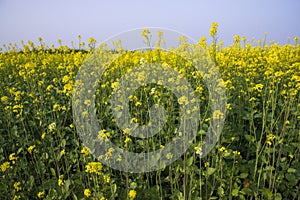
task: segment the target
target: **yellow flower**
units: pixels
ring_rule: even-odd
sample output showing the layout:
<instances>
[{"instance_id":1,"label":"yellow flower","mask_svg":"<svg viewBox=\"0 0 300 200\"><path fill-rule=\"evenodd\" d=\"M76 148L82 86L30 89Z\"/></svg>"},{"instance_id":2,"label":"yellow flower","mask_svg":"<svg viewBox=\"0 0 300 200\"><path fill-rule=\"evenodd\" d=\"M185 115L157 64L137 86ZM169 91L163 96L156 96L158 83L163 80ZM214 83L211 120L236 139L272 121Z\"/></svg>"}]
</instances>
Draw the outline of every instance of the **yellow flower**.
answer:
<instances>
[{"instance_id":1,"label":"yellow flower","mask_svg":"<svg viewBox=\"0 0 300 200\"><path fill-rule=\"evenodd\" d=\"M129 128L127 128L123 130L123 134L125 135L130 133L131 129Z\"/></svg>"},{"instance_id":2,"label":"yellow flower","mask_svg":"<svg viewBox=\"0 0 300 200\"><path fill-rule=\"evenodd\" d=\"M64 175L60 175L58 180L58 184L59 186L63 185L63 179Z\"/></svg>"},{"instance_id":3,"label":"yellow flower","mask_svg":"<svg viewBox=\"0 0 300 200\"><path fill-rule=\"evenodd\" d=\"M201 155L202 151L201 147L198 146L194 148L196 154Z\"/></svg>"},{"instance_id":4,"label":"yellow flower","mask_svg":"<svg viewBox=\"0 0 300 200\"><path fill-rule=\"evenodd\" d=\"M6 102L8 99L8 97L6 96L2 96L1 99L2 102Z\"/></svg>"},{"instance_id":5,"label":"yellow flower","mask_svg":"<svg viewBox=\"0 0 300 200\"><path fill-rule=\"evenodd\" d=\"M117 160L118 162L122 161L122 158L119 154Z\"/></svg>"},{"instance_id":6,"label":"yellow flower","mask_svg":"<svg viewBox=\"0 0 300 200\"><path fill-rule=\"evenodd\" d=\"M16 191L18 191L22 190L21 186L20 188L21 182L15 182L13 186Z\"/></svg>"},{"instance_id":7,"label":"yellow flower","mask_svg":"<svg viewBox=\"0 0 300 200\"><path fill-rule=\"evenodd\" d=\"M224 113L223 113L219 110L215 110L213 113L213 119L223 119L224 117Z\"/></svg>"},{"instance_id":8,"label":"yellow flower","mask_svg":"<svg viewBox=\"0 0 300 200\"><path fill-rule=\"evenodd\" d=\"M171 159L173 156L173 154L171 153L169 153L166 155L167 159Z\"/></svg>"},{"instance_id":9,"label":"yellow flower","mask_svg":"<svg viewBox=\"0 0 300 200\"><path fill-rule=\"evenodd\" d=\"M239 44L240 42L240 36L238 35L236 35L232 38L234 38L234 43L235 43Z\"/></svg>"},{"instance_id":10,"label":"yellow flower","mask_svg":"<svg viewBox=\"0 0 300 200\"><path fill-rule=\"evenodd\" d=\"M110 176L108 175L103 175L103 178L106 183L109 183L110 181Z\"/></svg>"},{"instance_id":11,"label":"yellow flower","mask_svg":"<svg viewBox=\"0 0 300 200\"><path fill-rule=\"evenodd\" d=\"M219 147L219 152L227 152L227 149L225 147L221 147L220 149Z\"/></svg>"},{"instance_id":12,"label":"yellow flower","mask_svg":"<svg viewBox=\"0 0 300 200\"><path fill-rule=\"evenodd\" d=\"M102 170L102 164L99 162L89 162L86 166L86 170L84 171L90 173L94 173L98 175L102 174L101 173L100 171Z\"/></svg>"},{"instance_id":13,"label":"yellow flower","mask_svg":"<svg viewBox=\"0 0 300 200\"><path fill-rule=\"evenodd\" d=\"M126 136L125 143L127 143L131 141L131 138L127 137Z\"/></svg>"},{"instance_id":14,"label":"yellow flower","mask_svg":"<svg viewBox=\"0 0 300 200\"><path fill-rule=\"evenodd\" d=\"M112 89L114 89L118 87L119 83L117 82L113 82L111 85Z\"/></svg>"},{"instance_id":15,"label":"yellow flower","mask_svg":"<svg viewBox=\"0 0 300 200\"><path fill-rule=\"evenodd\" d=\"M107 141L108 140L107 136L108 138L107 133L108 132L104 129L103 129L99 131L98 134L98 139L101 141Z\"/></svg>"},{"instance_id":16,"label":"yellow flower","mask_svg":"<svg viewBox=\"0 0 300 200\"><path fill-rule=\"evenodd\" d=\"M138 101L138 102L135 103L135 106L141 106L142 104L142 103Z\"/></svg>"},{"instance_id":17,"label":"yellow flower","mask_svg":"<svg viewBox=\"0 0 300 200\"><path fill-rule=\"evenodd\" d=\"M12 153L11 155L10 153L9 160L14 162L15 161L19 158L16 156L15 157L15 153Z\"/></svg>"},{"instance_id":18,"label":"yellow flower","mask_svg":"<svg viewBox=\"0 0 300 200\"><path fill-rule=\"evenodd\" d=\"M88 39L88 43L91 44L92 43L96 43L96 39L95 39L91 37L91 38Z\"/></svg>"},{"instance_id":19,"label":"yellow flower","mask_svg":"<svg viewBox=\"0 0 300 200\"><path fill-rule=\"evenodd\" d=\"M227 103L226 105L226 109L230 111L231 109L232 111L232 107L230 103Z\"/></svg>"},{"instance_id":20,"label":"yellow flower","mask_svg":"<svg viewBox=\"0 0 300 200\"><path fill-rule=\"evenodd\" d=\"M63 84L64 83L67 83L69 80L70 79L68 75L65 75L62 79Z\"/></svg>"},{"instance_id":21,"label":"yellow flower","mask_svg":"<svg viewBox=\"0 0 300 200\"><path fill-rule=\"evenodd\" d=\"M30 145L32 146L28 147L27 151L31 154L32 154L33 149L34 151L35 145Z\"/></svg>"},{"instance_id":22,"label":"yellow flower","mask_svg":"<svg viewBox=\"0 0 300 200\"><path fill-rule=\"evenodd\" d=\"M131 118L130 122L133 123L137 123L138 119L134 117L132 118ZM125 134L124 131L123 134Z\"/></svg>"},{"instance_id":23,"label":"yellow flower","mask_svg":"<svg viewBox=\"0 0 300 200\"><path fill-rule=\"evenodd\" d=\"M19 104L18 105L14 105L13 108L13 112L18 112L17 108L18 109L23 109L23 105Z\"/></svg>"},{"instance_id":24,"label":"yellow flower","mask_svg":"<svg viewBox=\"0 0 300 200\"><path fill-rule=\"evenodd\" d=\"M48 85L46 89L47 93L48 91L49 93L54 86L52 85Z\"/></svg>"},{"instance_id":25,"label":"yellow flower","mask_svg":"<svg viewBox=\"0 0 300 200\"><path fill-rule=\"evenodd\" d=\"M16 200L21 198L21 196L19 195L14 195L13 200Z\"/></svg>"},{"instance_id":26,"label":"yellow flower","mask_svg":"<svg viewBox=\"0 0 300 200\"><path fill-rule=\"evenodd\" d=\"M83 156L88 156L90 153L90 149L86 147L83 147L81 151L81 154L85 155Z\"/></svg>"},{"instance_id":27,"label":"yellow flower","mask_svg":"<svg viewBox=\"0 0 300 200\"><path fill-rule=\"evenodd\" d=\"M54 122L48 125L49 132L50 131L51 133L54 129L55 131L56 125L56 123Z\"/></svg>"},{"instance_id":28,"label":"yellow flower","mask_svg":"<svg viewBox=\"0 0 300 200\"><path fill-rule=\"evenodd\" d=\"M264 86L263 84L256 84L254 88L253 86L253 90L258 90L256 91L261 92Z\"/></svg>"},{"instance_id":29,"label":"yellow flower","mask_svg":"<svg viewBox=\"0 0 300 200\"><path fill-rule=\"evenodd\" d=\"M219 25L215 22L213 22L211 27L210 30L210 36L212 36L212 37L216 35L218 26Z\"/></svg>"},{"instance_id":30,"label":"yellow flower","mask_svg":"<svg viewBox=\"0 0 300 200\"><path fill-rule=\"evenodd\" d=\"M188 101L188 98L185 96L181 96L183 97L178 98L178 102L180 105L184 105L182 104L186 105Z\"/></svg>"},{"instance_id":31,"label":"yellow flower","mask_svg":"<svg viewBox=\"0 0 300 200\"><path fill-rule=\"evenodd\" d=\"M132 199L134 199L136 196L136 191L134 190L130 190L128 194L128 197Z\"/></svg>"},{"instance_id":32,"label":"yellow flower","mask_svg":"<svg viewBox=\"0 0 300 200\"><path fill-rule=\"evenodd\" d=\"M56 104L53 105L53 111L59 111L60 109L60 105L56 103Z\"/></svg>"},{"instance_id":33,"label":"yellow flower","mask_svg":"<svg viewBox=\"0 0 300 200\"><path fill-rule=\"evenodd\" d=\"M144 29L141 31L141 35L144 37L147 37L150 33L149 29Z\"/></svg>"},{"instance_id":34,"label":"yellow flower","mask_svg":"<svg viewBox=\"0 0 300 200\"><path fill-rule=\"evenodd\" d=\"M12 167L10 165L10 162L5 162L1 165L0 169L1 167L2 172L5 172L8 168Z\"/></svg>"},{"instance_id":35,"label":"yellow flower","mask_svg":"<svg viewBox=\"0 0 300 200\"><path fill-rule=\"evenodd\" d=\"M130 101L136 101L137 100L137 96L133 95L131 95L128 97Z\"/></svg>"},{"instance_id":36,"label":"yellow flower","mask_svg":"<svg viewBox=\"0 0 300 200\"><path fill-rule=\"evenodd\" d=\"M206 40L207 40L205 36L204 36L202 37L201 37L199 41L199 45L205 48L207 45Z\"/></svg>"},{"instance_id":37,"label":"yellow flower","mask_svg":"<svg viewBox=\"0 0 300 200\"><path fill-rule=\"evenodd\" d=\"M268 134L267 137L267 141L265 142L269 145L271 145L274 139L276 139L276 136L272 134Z\"/></svg>"},{"instance_id":38,"label":"yellow flower","mask_svg":"<svg viewBox=\"0 0 300 200\"><path fill-rule=\"evenodd\" d=\"M85 100L84 103L86 105L90 105L91 103L91 101L89 100Z\"/></svg>"},{"instance_id":39,"label":"yellow flower","mask_svg":"<svg viewBox=\"0 0 300 200\"><path fill-rule=\"evenodd\" d=\"M205 162L204 166L207 167L211 166L210 165L210 163L209 162Z\"/></svg>"},{"instance_id":40,"label":"yellow flower","mask_svg":"<svg viewBox=\"0 0 300 200\"><path fill-rule=\"evenodd\" d=\"M66 153L64 149L60 151L60 155L63 156L61 155L65 155L65 153Z\"/></svg>"},{"instance_id":41,"label":"yellow flower","mask_svg":"<svg viewBox=\"0 0 300 200\"><path fill-rule=\"evenodd\" d=\"M44 192L39 192L37 195L39 199L40 199L44 198L45 192L43 191Z\"/></svg>"},{"instance_id":42,"label":"yellow flower","mask_svg":"<svg viewBox=\"0 0 300 200\"><path fill-rule=\"evenodd\" d=\"M91 192L90 189L86 189L84 190L84 194L86 197L90 197L91 196Z\"/></svg>"},{"instance_id":43,"label":"yellow flower","mask_svg":"<svg viewBox=\"0 0 300 200\"><path fill-rule=\"evenodd\" d=\"M63 92L68 95L69 93L67 92L71 91L73 86L71 82L70 82L64 85L64 87Z\"/></svg>"},{"instance_id":44,"label":"yellow flower","mask_svg":"<svg viewBox=\"0 0 300 200\"><path fill-rule=\"evenodd\" d=\"M46 135L46 132L43 132L41 136L42 139L44 139Z\"/></svg>"}]
</instances>

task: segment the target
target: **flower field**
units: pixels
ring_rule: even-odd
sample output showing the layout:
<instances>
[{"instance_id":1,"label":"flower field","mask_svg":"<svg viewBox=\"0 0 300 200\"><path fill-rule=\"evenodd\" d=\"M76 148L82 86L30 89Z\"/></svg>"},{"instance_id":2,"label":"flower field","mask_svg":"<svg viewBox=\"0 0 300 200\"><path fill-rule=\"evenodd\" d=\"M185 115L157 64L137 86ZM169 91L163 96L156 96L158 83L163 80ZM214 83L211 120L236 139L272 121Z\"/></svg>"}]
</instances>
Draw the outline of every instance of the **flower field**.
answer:
<instances>
[{"instance_id":1,"label":"flower field","mask_svg":"<svg viewBox=\"0 0 300 200\"><path fill-rule=\"evenodd\" d=\"M158 134L148 139L138 139L129 135L129 130L119 128L113 116L110 100L117 88L119 79L128 71L138 66L154 62L171 67L189 81L198 100L201 115L196 137L187 151L172 164L156 171L141 173L122 172L108 167L93 156L92 151L82 143L73 120L72 103L73 88L76 83L76 75L83 62L91 52L95 51L96 41L91 38L86 45L81 41L77 48L47 46L40 37L38 45L29 41L20 47L12 44L3 45L0 58L0 199L173 199L277 199L300 199L300 45L297 38L290 44L280 45L274 42L269 44L264 40L249 41L244 37L234 36L232 45L224 48L223 41L217 42L217 24L214 23L210 31L212 42L208 44L207 39L203 37L194 46L207 52L215 63L223 80L223 84L226 89L226 112L210 113L210 106L209 90L203 80L204 75L195 71L192 64L175 53L189 47L182 38L179 47L169 52L163 51L158 47L151 51L126 51L121 49L111 52L102 43L103 53L116 58L107 68L98 84L95 95L95 106L99 124L104 128L97 136L99 140L109 139L118 147L134 152L146 152L164 148L178 132L180 120L180 108L188 99L176 97L168 88L158 84L144 84L133 92L127 100L132 123L147 124L151 119L148 113L152 105L158 104L166 109L166 123ZM219 117L225 117L225 122L220 139L208 155L200 159L201 145L211 120ZM110 159L115 149L109 149L102 157ZM147 74L140 73L136 81L141 82ZM172 159L173 154L167 154L165 159ZM90 100L86 99L83 104L90 105ZM143 32L145 40L149 39L147 33ZM177 80L167 79L171 83Z\"/></svg>"}]
</instances>

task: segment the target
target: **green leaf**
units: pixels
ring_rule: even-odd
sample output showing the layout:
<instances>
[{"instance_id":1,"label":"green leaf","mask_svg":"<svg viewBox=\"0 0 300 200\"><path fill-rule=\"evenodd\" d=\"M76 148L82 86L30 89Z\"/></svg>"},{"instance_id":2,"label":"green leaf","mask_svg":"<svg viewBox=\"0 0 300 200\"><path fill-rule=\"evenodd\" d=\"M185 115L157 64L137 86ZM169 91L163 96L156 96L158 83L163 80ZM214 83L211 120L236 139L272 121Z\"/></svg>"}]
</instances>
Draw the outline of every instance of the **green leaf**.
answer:
<instances>
[{"instance_id":1,"label":"green leaf","mask_svg":"<svg viewBox=\"0 0 300 200\"><path fill-rule=\"evenodd\" d=\"M236 188L232 190L232 196L236 196L234 197L238 196L239 190L240 189Z\"/></svg>"},{"instance_id":2,"label":"green leaf","mask_svg":"<svg viewBox=\"0 0 300 200\"><path fill-rule=\"evenodd\" d=\"M186 167L190 167L193 163L193 156L191 156L187 161L186 165L188 166Z\"/></svg>"},{"instance_id":3,"label":"green leaf","mask_svg":"<svg viewBox=\"0 0 300 200\"><path fill-rule=\"evenodd\" d=\"M289 185L294 186L297 184L297 180L294 175L290 174L291 173L287 173L286 172L285 177L289 182Z\"/></svg>"},{"instance_id":4,"label":"green leaf","mask_svg":"<svg viewBox=\"0 0 300 200\"><path fill-rule=\"evenodd\" d=\"M114 194L116 193L117 189L117 185L115 184L113 184L112 188L113 186L113 190Z\"/></svg>"},{"instance_id":5,"label":"green leaf","mask_svg":"<svg viewBox=\"0 0 300 200\"><path fill-rule=\"evenodd\" d=\"M210 166L207 170L207 175L209 176L213 174L216 170L216 168L211 168Z\"/></svg>"},{"instance_id":6,"label":"green leaf","mask_svg":"<svg viewBox=\"0 0 300 200\"><path fill-rule=\"evenodd\" d=\"M274 170L276 169L272 166L267 166L266 165L265 170L270 171Z\"/></svg>"},{"instance_id":7,"label":"green leaf","mask_svg":"<svg viewBox=\"0 0 300 200\"><path fill-rule=\"evenodd\" d=\"M131 190L132 189L135 189L137 186L136 182L132 182L130 185Z\"/></svg>"},{"instance_id":8,"label":"green leaf","mask_svg":"<svg viewBox=\"0 0 300 200\"><path fill-rule=\"evenodd\" d=\"M34 184L34 177L32 176L30 176L28 182L28 190L31 190Z\"/></svg>"},{"instance_id":9,"label":"green leaf","mask_svg":"<svg viewBox=\"0 0 300 200\"><path fill-rule=\"evenodd\" d=\"M7 189L7 188L6 184L5 184L1 182L0 183L0 191L6 191Z\"/></svg>"},{"instance_id":10,"label":"green leaf","mask_svg":"<svg viewBox=\"0 0 300 200\"><path fill-rule=\"evenodd\" d=\"M276 193L275 196L275 198L273 199L278 200L282 200L282 197L280 193Z\"/></svg>"},{"instance_id":11,"label":"green leaf","mask_svg":"<svg viewBox=\"0 0 300 200\"><path fill-rule=\"evenodd\" d=\"M65 192L66 193L70 192L69 191L69 188L71 184L70 178L69 180L68 178L65 182L64 186Z\"/></svg>"},{"instance_id":12,"label":"green leaf","mask_svg":"<svg viewBox=\"0 0 300 200\"><path fill-rule=\"evenodd\" d=\"M224 193L224 189L222 187L218 187L218 188L217 192L220 197L223 197L225 192Z\"/></svg>"},{"instance_id":13,"label":"green leaf","mask_svg":"<svg viewBox=\"0 0 300 200\"><path fill-rule=\"evenodd\" d=\"M64 139L62 139L61 144L62 147L65 147L66 145L66 140Z\"/></svg>"},{"instance_id":14,"label":"green leaf","mask_svg":"<svg viewBox=\"0 0 300 200\"><path fill-rule=\"evenodd\" d=\"M241 191L242 194L252 195L253 193L251 189L249 188L243 188Z\"/></svg>"},{"instance_id":15,"label":"green leaf","mask_svg":"<svg viewBox=\"0 0 300 200\"><path fill-rule=\"evenodd\" d=\"M242 179L245 179L248 175L248 173L242 173L238 176Z\"/></svg>"},{"instance_id":16,"label":"green leaf","mask_svg":"<svg viewBox=\"0 0 300 200\"><path fill-rule=\"evenodd\" d=\"M262 193L265 197L266 195L268 199L271 199L272 197L272 193L268 188L264 188L262 191Z\"/></svg>"},{"instance_id":17,"label":"green leaf","mask_svg":"<svg viewBox=\"0 0 300 200\"><path fill-rule=\"evenodd\" d=\"M78 200L78 199L76 195L76 194L73 193L73 198L74 200Z\"/></svg>"},{"instance_id":18,"label":"green leaf","mask_svg":"<svg viewBox=\"0 0 300 200\"><path fill-rule=\"evenodd\" d=\"M246 133L245 137L248 142L250 142L254 143L255 139L254 136L247 134Z\"/></svg>"},{"instance_id":19,"label":"green leaf","mask_svg":"<svg viewBox=\"0 0 300 200\"><path fill-rule=\"evenodd\" d=\"M50 168L51 173L53 177L56 177L56 173L54 169L52 168Z\"/></svg>"},{"instance_id":20,"label":"green leaf","mask_svg":"<svg viewBox=\"0 0 300 200\"><path fill-rule=\"evenodd\" d=\"M293 168L288 168L287 172L290 173L296 173L297 170Z\"/></svg>"}]
</instances>

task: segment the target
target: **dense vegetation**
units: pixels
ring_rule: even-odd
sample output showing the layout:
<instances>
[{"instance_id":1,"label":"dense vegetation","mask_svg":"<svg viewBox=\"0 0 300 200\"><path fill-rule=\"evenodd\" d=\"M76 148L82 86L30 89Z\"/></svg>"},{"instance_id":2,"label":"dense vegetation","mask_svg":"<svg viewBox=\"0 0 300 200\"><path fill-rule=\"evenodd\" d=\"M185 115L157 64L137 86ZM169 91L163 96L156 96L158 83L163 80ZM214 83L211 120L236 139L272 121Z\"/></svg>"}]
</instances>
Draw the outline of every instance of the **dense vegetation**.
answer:
<instances>
[{"instance_id":1,"label":"dense vegetation","mask_svg":"<svg viewBox=\"0 0 300 200\"><path fill-rule=\"evenodd\" d=\"M296 37L293 44L280 45L276 43L268 44L264 41L249 41L243 37L235 36L232 46L223 47L222 42L217 43L216 24L211 28L212 43L207 45L206 38L201 38L196 46L205 50L215 61L226 87L227 102L223 132L217 144L206 157L199 159L199 147L212 117L210 112L201 112L200 124L197 137L183 156L167 167L153 172L141 173L133 173L117 171L106 166L93 157L89 149L82 144L73 123L72 106L72 90L77 72L86 57L94 50L96 41L91 38L86 49L82 43L77 49L64 46L57 48L47 46L40 40L39 46L30 42L19 48L13 45L4 46L5 51L0 52L0 168L0 199L26 199L30 198L49 199L214 199L298 199L300 195L300 80L300 46ZM181 103L168 88L158 85L148 84L138 88L130 97L128 101L133 122L144 124L149 122L148 112L150 103L158 103L166 108L168 122L161 133L150 139L139 140L128 135L118 128L109 109L109 99L120 77L130 69L143 63L160 62L172 67L189 80L195 90L196 95L200 100L200 108L204 111L209 104L208 91L199 73L186 61L172 53L162 51L158 48L151 51L124 52L108 67L99 83L96 98L97 115L100 123L106 129L101 132L119 147L138 152L162 148L172 138L180 118L178 110ZM177 49L186 48L187 44L183 42ZM118 56L118 52L111 53Z\"/></svg>"}]
</instances>

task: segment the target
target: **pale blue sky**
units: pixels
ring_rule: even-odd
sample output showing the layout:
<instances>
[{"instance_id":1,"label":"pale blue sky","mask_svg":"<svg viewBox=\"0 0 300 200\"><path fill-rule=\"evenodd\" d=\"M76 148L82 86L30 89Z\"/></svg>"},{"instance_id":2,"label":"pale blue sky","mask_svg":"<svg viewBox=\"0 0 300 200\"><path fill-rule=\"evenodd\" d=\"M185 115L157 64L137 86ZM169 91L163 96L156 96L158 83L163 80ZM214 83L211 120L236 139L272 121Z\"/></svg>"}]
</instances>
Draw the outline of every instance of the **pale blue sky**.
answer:
<instances>
[{"instance_id":1,"label":"pale blue sky","mask_svg":"<svg viewBox=\"0 0 300 200\"><path fill-rule=\"evenodd\" d=\"M234 35L246 36L250 41L253 36L257 39L263 39L264 32L268 32L267 41L275 40L282 44L287 42L288 35L292 38L300 35L300 0L249 0L245 1L239 0L209 0L205 1L199 0L172 1L162 0L133 0L121 1L111 0L107 1L75 0L0 0L0 44L31 40L37 43L37 38L41 36L46 44L50 45L53 43L57 44L57 39L62 39L63 44L70 44L70 40L78 41L77 36L81 35L83 41L87 41L88 37L93 37L100 42L117 33L136 28L149 27L163 27L176 30L189 36L198 41L201 36L209 36L209 30L212 22L216 21L219 25L219 39L225 40L225 44L231 44Z\"/></svg>"}]
</instances>

